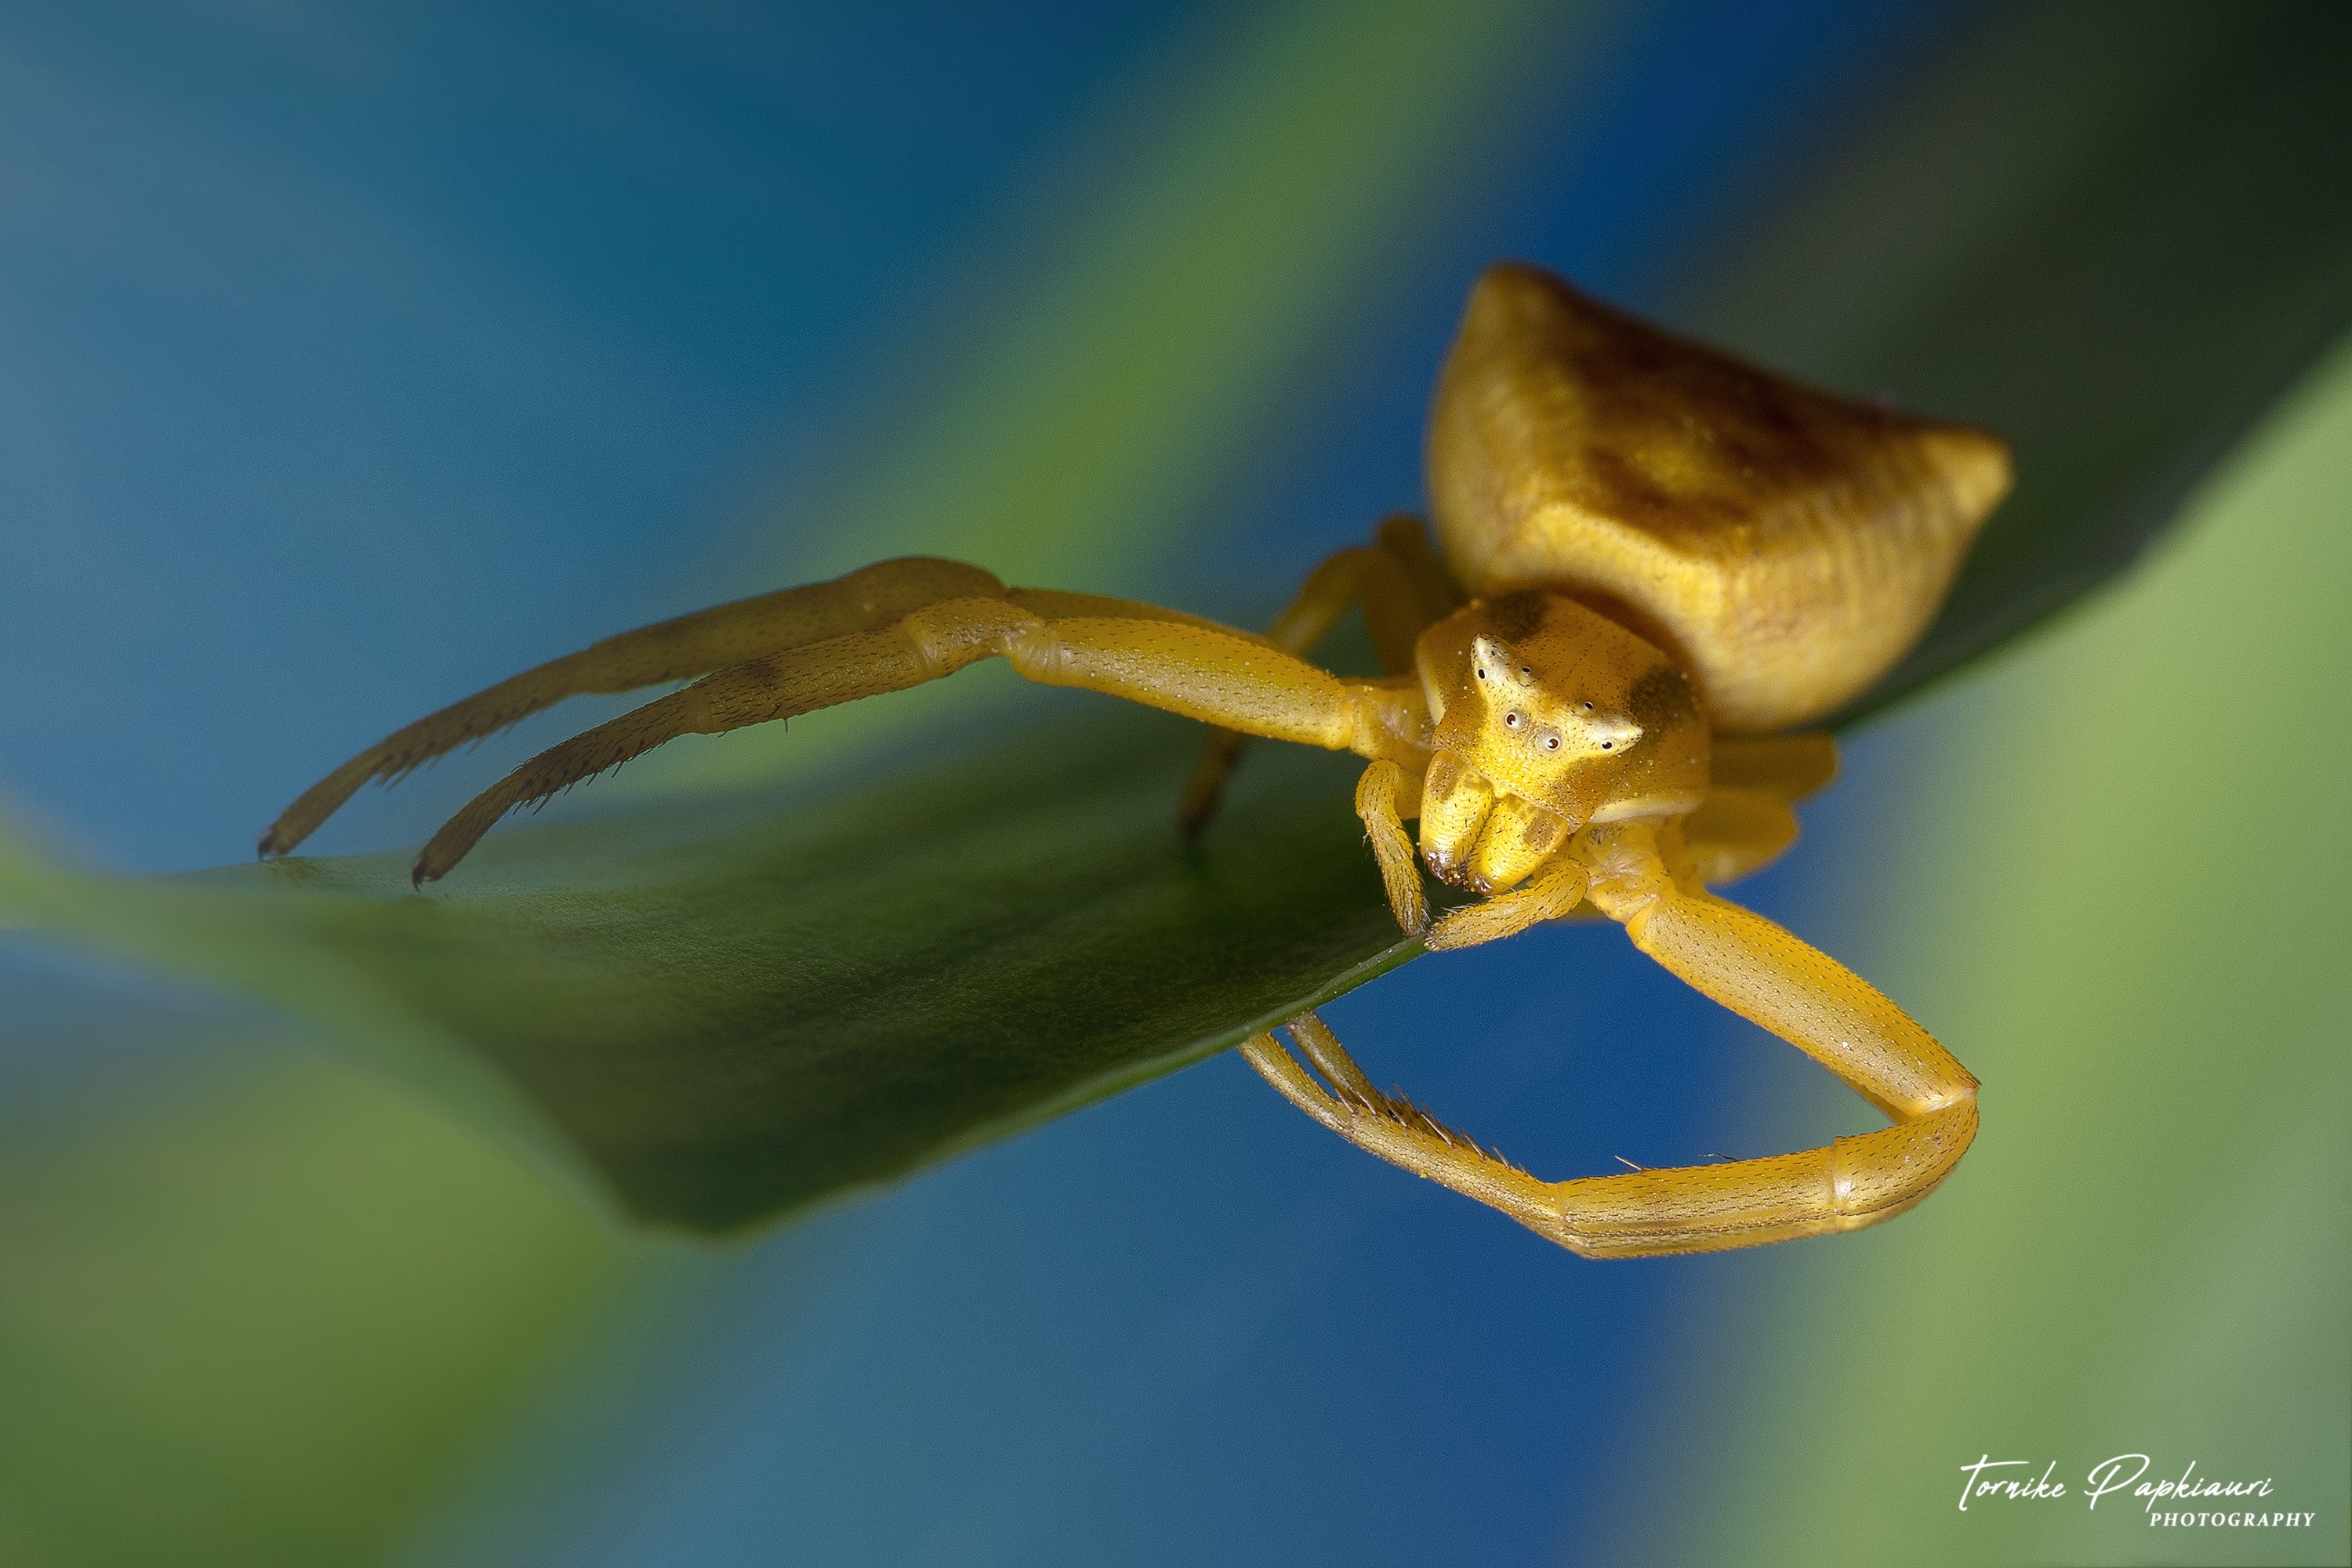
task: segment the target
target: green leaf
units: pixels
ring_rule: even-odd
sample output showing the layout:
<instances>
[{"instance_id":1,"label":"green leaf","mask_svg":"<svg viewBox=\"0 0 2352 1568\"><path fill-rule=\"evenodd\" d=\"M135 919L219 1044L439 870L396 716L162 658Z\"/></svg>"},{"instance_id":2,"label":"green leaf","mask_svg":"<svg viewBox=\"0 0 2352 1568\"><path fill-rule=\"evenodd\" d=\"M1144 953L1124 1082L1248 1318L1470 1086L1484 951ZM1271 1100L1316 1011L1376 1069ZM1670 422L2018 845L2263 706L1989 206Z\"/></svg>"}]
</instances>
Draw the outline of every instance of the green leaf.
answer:
<instances>
[{"instance_id":1,"label":"green leaf","mask_svg":"<svg viewBox=\"0 0 2352 1568\"><path fill-rule=\"evenodd\" d=\"M702 1229L735 1227L893 1176L1203 1056L1404 959L1348 803L1349 761L1260 748L1220 824L1197 850L1177 844L1169 816L1197 731L1122 712L1058 729L1015 728L974 752L934 743L919 768L879 766L822 787L650 800L604 818L500 831L428 899L407 893L404 858L295 861L156 884L68 872L0 843L0 909L29 923L278 999L553 1147L575 1154L635 1215ZM2045 616L2126 563L2173 512L2181 495L2352 310L2352 226L2325 172L2352 165L2345 123L2305 82L2287 31L2213 17L2127 36L2021 7L2004 11L1853 144L1861 149L1709 286L1701 328L1790 368L2001 427L2019 447L2023 483L1922 650L1871 701L1880 706ZM1059 439L1045 420L994 433L1001 442ZM1155 422L1131 418L1104 440L1150 442ZM1271 289L1257 303L1287 310L1297 290Z\"/></svg>"},{"instance_id":2,"label":"green leaf","mask_svg":"<svg viewBox=\"0 0 2352 1568\"><path fill-rule=\"evenodd\" d=\"M410 891L408 855L295 859L155 881L99 879L0 861L0 893L39 910L38 924L230 981L355 1034L386 1063L548 1150L574 1150L638 1219L724 1231L904 1173L1198 1059L1392 967L1421 949L1399 936L1348 801L1356 759L1286 748L1252 759L1215 830L1186 847L1172 829L1177 784L1200 741L1197 725L1102 704L1091 722L1040 728L903 778L886 758L863 779L492 835L432 897ZM485 1059L530 1108L502 1105L478 1078Z\"/></svg>"},{"instance_id":3,"label":"green leaf","mask_svg":"<svg viewBox=\"0 0 2352 1568\"><path fill-rule=\"evenodd\" d=\"M200 878L226 890L264 879L282 886L306 937L490 1058L575 1142L637 1216L700 1229L725 1229L914 1169L1234 1045L1247 1033L1381 972L1412 953L1388 913L1347 801L1354 759L1291 751L1257 759L1221 830L1189 848L1173 833L1174 783L1199 740L1197 727L1161 716L1113 713L1081 726L1037 731L912 776L736 802L715 821L698 810L685 825L642 812L486 840L455 897L410 895L407 856L289 862Z\"/></svg>"},{"instance_id":4,"label":"green leaf","mask_svg":"<svg viewBox=\"0 0 2352 1568\"><path fill-rule=\"evenodd\" d=\"M258 1072L210 1075L202 1089L151 1098L62 1137L43 1135L56 1115L12 1117L0 1153L0 1558L13 1563L254 1565L379 1563L431 1500L446 1496L454 1460L476 1452L543 1374L547 1346L595 1322L601 1300L627 1277L628 1262L591 1214L446 1116L330 1058L314 1055Z\"/></svg>"}]
</instances>

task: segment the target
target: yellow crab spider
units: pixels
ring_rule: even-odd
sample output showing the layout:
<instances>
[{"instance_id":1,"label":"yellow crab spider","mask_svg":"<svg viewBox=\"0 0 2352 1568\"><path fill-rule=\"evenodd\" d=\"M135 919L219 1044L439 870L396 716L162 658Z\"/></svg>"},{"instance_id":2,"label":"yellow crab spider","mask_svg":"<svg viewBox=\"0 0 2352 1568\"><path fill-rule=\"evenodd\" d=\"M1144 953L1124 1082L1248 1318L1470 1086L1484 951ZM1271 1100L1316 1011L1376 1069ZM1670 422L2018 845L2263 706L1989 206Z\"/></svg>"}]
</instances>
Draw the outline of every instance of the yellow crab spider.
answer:
<instances>
[{"instance_id":1,"label":"yellow crab spider","mask_svg":"<svg viewBox=\"0 0 2352 1568\"><path fill-rule=\"evenodd\" d=\"M418 883L446 875L502 815L683 734L722 732L913 686L1000 656L1029 680L1109 692L1217 726L1179 808L1187 832L1206 824L1245 735L1353 752L1368 760L1355 798L1398 922L1438 950L1494 941L1590 905L1671 973L1813 1056L1885 1113L1892 1125L1802 1153L1543 1183L1374 1087L1312 1012L1242 1047L1253 1067L1308 1115L1370 1152L1496 1208L1581 1255L1628 1256L1733 1247L1870 1226L1916 1204L1951 1170L1974 1136L1976 1080L1919 1026L1864 980L1776 925L1707 890L1773 858L1796 837L1790 803L1828 782L1836 752L1813 724L1865 689L1921 636L2011 473L1998 437L1814 391L1639 322L1526 267L1499 266L1475 286L1435 395L1426 459L1438 554L1418 521L1400 518L1321 564L1265 637L1146 604L1005 584L978 567L931 558L896 561L619 635L516 677L394 733L303 794L259 840L263 856L288 853L369 778L391 778L569 696L692 682L541 754L478 796L430 838L415 866ZM1305 658L1350 605L1363 609L1385 676L1345 680ZM1482 897L1430 923L1421 867Z\"/></svg>"}]
</instances>

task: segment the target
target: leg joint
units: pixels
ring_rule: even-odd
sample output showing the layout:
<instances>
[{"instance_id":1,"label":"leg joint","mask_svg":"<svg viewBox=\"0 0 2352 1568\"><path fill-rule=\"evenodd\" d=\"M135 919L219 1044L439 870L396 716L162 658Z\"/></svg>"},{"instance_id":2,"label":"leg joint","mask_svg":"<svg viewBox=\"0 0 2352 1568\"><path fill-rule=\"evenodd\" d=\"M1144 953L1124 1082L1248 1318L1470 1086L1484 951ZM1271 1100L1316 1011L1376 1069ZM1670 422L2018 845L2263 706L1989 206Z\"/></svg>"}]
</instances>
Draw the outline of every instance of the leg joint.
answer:
<instances>
[{"instance_id":1,"label":"leg joint","mask_svg":"<svg viewBox=\"0 0 2352 1568\"><path fill-rule=\"evenodd\" d=\"M1979 1119L1972 1092L1950 1104L1917 1119L1860 1136L1837 1139L1832 1145L1832 1212L1851 1226L1885 1219L1917 1202L1950 1171L1972 1142Z\"/></svg>"},{"instance_id":2,"label":"leg joint","mask_svg":"<svg viewBox=\"0 0 2352 1568\"><path fill-rule=\"evenodd\" d=\"M994 654L1014 654L1017 645L1042 638L1050 644L1054 641L1045 621L1033 613L1001 599L971 598L949 601L910 613L894 629L912 651L922 680L938 679Z\"/></svg>"}]
</instances>

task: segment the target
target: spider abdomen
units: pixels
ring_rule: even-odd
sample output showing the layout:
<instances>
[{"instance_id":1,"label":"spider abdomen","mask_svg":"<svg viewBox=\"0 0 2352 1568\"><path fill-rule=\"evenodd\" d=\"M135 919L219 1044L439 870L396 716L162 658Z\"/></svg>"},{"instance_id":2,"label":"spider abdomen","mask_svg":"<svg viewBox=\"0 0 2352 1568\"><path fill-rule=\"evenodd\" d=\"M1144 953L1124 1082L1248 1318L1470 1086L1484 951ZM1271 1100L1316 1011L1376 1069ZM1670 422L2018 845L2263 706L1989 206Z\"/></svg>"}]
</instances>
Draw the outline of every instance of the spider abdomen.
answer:
<instances>
[{"instance_id":1,"label":"spider abdomen","mask_svg":"<svg viewBox=\"0 0 2352 1568\"><path fill-rule=\"evenodd\" d=\"M1975 426L1930 421L1819 391L1668 334L1591 300L1532 268L1493 268L1475 288L1434 399L1427 457L1433 521L1450 567L1473 597L1551 588L1594 606L1666 651L1693 680L1717 730L1762 733L1819 720L1856 697L1911 648L1940 605L1980 525L2011 484L2009 450L1997 436Z\"/></svg>"}]
</instances>

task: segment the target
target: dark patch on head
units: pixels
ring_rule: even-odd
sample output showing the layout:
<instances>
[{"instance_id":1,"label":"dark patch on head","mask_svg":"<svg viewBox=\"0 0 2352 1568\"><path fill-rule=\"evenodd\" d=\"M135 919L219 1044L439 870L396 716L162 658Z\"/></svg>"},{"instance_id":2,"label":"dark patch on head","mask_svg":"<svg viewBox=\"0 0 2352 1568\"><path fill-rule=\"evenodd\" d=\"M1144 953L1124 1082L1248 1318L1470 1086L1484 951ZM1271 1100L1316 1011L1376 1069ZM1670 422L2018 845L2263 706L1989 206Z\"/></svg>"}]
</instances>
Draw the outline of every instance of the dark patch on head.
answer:
<instances>
[{"instance_id":1,"label":"dark patch on head","mask_svg":"<svg viewBox=\"0 0 2352 1568\"><path fill-rule=\"evenodd\" d=\"M1546 614L1546 595L1536 590L1511 594L1488 602L1486 608L1492 634L1507 642L1528 637L1542 624Z\"/></svg>"},{"instance_id":2,"label":"dark patch on head","mask_svg":"<svg viewBox=\"0 0 2352 1568\"><path fill-rule=\"evenodd\" d=\"M1670 664L1658 664L1646 670L1634 683L1629 695L1630 717L1650 736L1661 735L1675 720L1692 711L1696 705L1686 676Z\"/></svg>"}]
</instances>

